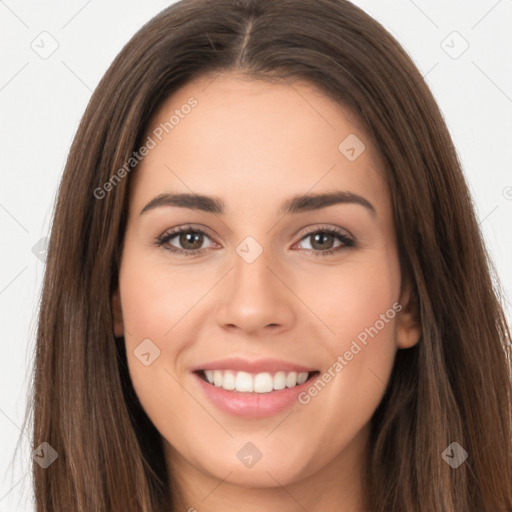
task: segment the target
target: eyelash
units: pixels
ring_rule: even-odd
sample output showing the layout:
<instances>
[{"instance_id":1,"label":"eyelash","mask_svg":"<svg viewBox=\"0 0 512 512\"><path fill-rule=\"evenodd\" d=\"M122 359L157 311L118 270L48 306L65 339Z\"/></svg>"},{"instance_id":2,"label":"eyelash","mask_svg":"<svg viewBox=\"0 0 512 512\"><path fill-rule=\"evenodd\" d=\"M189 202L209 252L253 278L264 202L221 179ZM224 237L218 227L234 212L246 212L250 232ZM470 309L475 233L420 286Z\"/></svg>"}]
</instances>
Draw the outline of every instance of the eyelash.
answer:
<instances>
[{"instance_id":1,"label":"eyelash","mask_svg":"<svg viewBox=\"0 0 512 512\"><path fill-rule=\"evenodd\" d=\"M203 235L211 239L208 233L199 228L194 228L190 226L176 228L176 229L170 232L165 233L155 240L155 245L164 249L174 254L179 254L185 256L194 256L199 255L206 249L187 250L179 249L172 246L166 246L172 239L184 233L193 233ZM306 233L300 238L299 242L315 234L321 233L333 236L343 243L343 245L322 251L316 251L313 249L306 249L315 253L315 256L327 256L348 248L355 247L355 243L353 239L335 228L314 228Z\"/></svg>"}]
</instances>

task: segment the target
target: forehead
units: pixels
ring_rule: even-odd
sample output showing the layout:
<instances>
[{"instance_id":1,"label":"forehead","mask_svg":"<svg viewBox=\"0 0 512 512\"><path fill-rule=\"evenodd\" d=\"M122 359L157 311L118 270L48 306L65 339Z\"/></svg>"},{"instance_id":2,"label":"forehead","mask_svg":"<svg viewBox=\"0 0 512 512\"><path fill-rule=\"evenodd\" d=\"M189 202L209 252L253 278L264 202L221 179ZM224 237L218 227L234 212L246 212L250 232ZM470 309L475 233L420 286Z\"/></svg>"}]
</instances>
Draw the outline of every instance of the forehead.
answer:
<instances>
[{"instance_id":1,"label":"forehead","mask_svg":"<svg viewBox=\"0 0 512 512\"><path fill-rule=\"evenodd\" d=\"M357 119L348 109L319 92L314 86L306 82L272 83L251 80L232 75L202 77L190 82L178 90L161 105L149 123L144 139L151 138L155 145L143 159L133 174L132 201L138 204L159 192L194 192L226 198L228 205L243 207L264 197L266 202L295 194L345 188L354 193L370 196L385 209L387 192L378 153Z\"/></svg>"}]
</instances>

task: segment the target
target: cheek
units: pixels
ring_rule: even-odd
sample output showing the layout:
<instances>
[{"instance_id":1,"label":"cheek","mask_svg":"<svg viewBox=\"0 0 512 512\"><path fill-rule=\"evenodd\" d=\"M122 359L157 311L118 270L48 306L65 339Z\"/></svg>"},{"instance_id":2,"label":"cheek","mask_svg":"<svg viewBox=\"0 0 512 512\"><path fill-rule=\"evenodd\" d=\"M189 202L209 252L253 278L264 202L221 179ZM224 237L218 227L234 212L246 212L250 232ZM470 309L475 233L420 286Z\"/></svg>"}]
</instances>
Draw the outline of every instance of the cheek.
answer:
<instances>
[{"instance_id":1,"label":"cheek","mask_svg":"<svg viewBox=\"0 0 512 512\"><path fill-rule=\"evenodd\" d=\"M179 354L187 342L187 336L183 336L181 329L187 325L188 313L192 317L192 309L207 287L200 279L190 278L190 273L163 266L161 262L156 263L137 250L126 250L119 276L123 318L125 330L125 344L128 365L133 386L147 412L152 411L158 400L155 390L164 390L167 396L179 397L181 392L179 386L172 377L177 374L170 362L179 362Z\"/></svg>"},{"instance_id":2,"label":"cheek","mask_svg":"<svg viewBox=\"0 0 512 512\"><path fill-rule=\"evenodd\" d=\"M397 267L384 259L377 259L373 261L369 258L364 261L345 265L340 265L339 269L328 273L319 274L315 280L308 283L309 290L304 290L311 301L311 307L330 329L332 336L326 336L325 340L330 340L329 345L332 354L338 354L346 347L350 346L350 342L360 336L364 340L364 333L369 329L375 326L379 332L379 338L394 341L394 320L396 313L394 306L399 297L399 273Z\"/></svg>"},{"instance_id":3,"label":"cheek","mask_svg":"<svg viewBox=\"0 0 512 512\"><path fill-rule=\"evenodd\" d=\"M202 414L189 405L194 403L179 382L181 376L179 366L180 354L190 338L183 333L183 328L187 325L188 315L193 316L191 310L205 290L205 285L194 278L190 279L190 274L182 269L170 271L169 267L143 259L143 255L134 250L131 254L127 251L120 271L120 283L123 317L125 328L125 343L128 366L131 382L138 398L147 415L160 432L165 432L167 438L175 438L181 430L180 424L192 422L195 415ZM176 422L175 410L180 410L180 422Z\"/></svg>"},{"instance_id":4,"label":"cheek","mask_svg":"<svg viewBox=\"0 0 512 512\"><path fill-rule=\"evenodd\" d=\"M315 293L309 296L316 297L311 307L331 330L323 337L324 343L318 347L324 353L326 365L323 369L325 381L332 392L322 394L325 400L335 400L332 404L333 410L358 410L364 415L362 408L366 407L365 414L370 415L379 403L390 376L396 352L395 330L397 314L401 308L398 302L399 296L400 276L398 264L390 257L373 257L377 254L369 254L367 258L339 267L339 272L332 272L315 283ZM344 397L345 407L337 407L335 397Z\"/></svg>"},{"instance_id":5,"label":"cheek","mask_svg":"<svg viewBox=\"0 0 512 512\"><path fill-rule=\"evenodd\" d=\"M147 258L139 257L135 254L126 258L121 269L120 278L123 317L125 325L132 340L148 337L167 341L172 335L172 330L194 307L200 298L211 286L211 275L192 274L183 267L169 267L160 261L156 263Z\"/></svg>"}]
</instances>

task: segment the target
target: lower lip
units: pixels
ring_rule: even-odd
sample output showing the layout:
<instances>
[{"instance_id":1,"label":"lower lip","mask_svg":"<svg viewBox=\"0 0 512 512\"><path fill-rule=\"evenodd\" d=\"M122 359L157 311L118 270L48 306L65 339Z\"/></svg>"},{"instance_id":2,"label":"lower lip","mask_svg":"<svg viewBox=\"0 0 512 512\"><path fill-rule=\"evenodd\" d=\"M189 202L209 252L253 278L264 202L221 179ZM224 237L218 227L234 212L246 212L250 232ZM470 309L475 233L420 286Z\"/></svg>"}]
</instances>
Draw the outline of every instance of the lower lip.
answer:
<instances>
[{"instance_id":1,"label":"lower lip","mask_svg":"<svg viewBox=\"0 0 512 512\"><path fill-rule=\"evenodd\" d=\"M319 375L315 375L302 384L281 390L277 390L267 393L258 393L231 391L226 390L209 383L202 379L200 375L195 373L193 374L206 395L220 410L236 416L248 418L260 418L274 415L287 409L297 402L297 396L311 385Z\"/></svg>"}]
</instances>

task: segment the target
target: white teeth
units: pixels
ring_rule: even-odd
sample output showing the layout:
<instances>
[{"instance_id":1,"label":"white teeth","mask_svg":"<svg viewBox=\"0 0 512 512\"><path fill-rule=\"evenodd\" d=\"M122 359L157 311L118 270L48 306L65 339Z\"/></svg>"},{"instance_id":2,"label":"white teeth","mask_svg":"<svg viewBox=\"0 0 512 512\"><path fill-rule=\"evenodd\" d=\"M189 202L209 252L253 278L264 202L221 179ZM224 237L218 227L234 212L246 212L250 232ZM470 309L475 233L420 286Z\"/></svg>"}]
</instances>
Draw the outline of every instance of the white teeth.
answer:
<instances>
[{"instance_id":1,"label":"white teeth","mask_svg":"<svg viewBox=\"0 0 512 512\"><path fill-rule=\"evenodd\" d=\"M209 383L227 390L235 390L241 392L245 392L268 393L274 390L281 390L287 387L290 388L302 384L309 378L309 372L292 372L278 371L273 375L268 372L264 372L256 374L251 374L247 372L228 370L205 370L204 373L206 378Z\"/></svg>"},{"instance_id":2,"label":"white teeth","mask_svg":"<svg viewBox=\"0 0 512 512\"><path fill-rule=\"evenodd\" d=\"M252 376L248 373L244 372L238 372L236 376L235 387L236 391L249 392L253 392L253 380Z\"/></svg>"},{"instance_id":3,"label":"white teeth","mask_svg":"<svg viewBox=\"0 0 512 512\"><path fill-rule=\"evenodd\" d=\"M258 393L267 393L273 391L273 376L269 373L258 373L254 378L254 391Z\"/></svg>"},{"instance_id":4,"label":"white teeth","mask_svg":"<svg viewBox=\"0 0 512 512\"><path fill-rule=\"evenodd\" d=\"M222 386L223 378L221 371L215 370L213 374L213 376L214 384L219 387Z\"/></svg>"},{"instance_id":5,"label":"white teeth","mask_svg":"<svg viewBox=\"0 0 512 512\"><path fill-rule=\"evenodd\" d=\"M236 376L234 372L230 371L225 371L224 374L223 379L221 383L222 387L227 390L234 390L236 386Z\"/></svg>"},{"instance_id":6,"label":"white teeth","mask_svg":"<svg viewBox=\"0 0 512 512\"><path fill-rule=\"evenodd\" d=\"M279 371L274 375L273 384L273 388L276 390L280 390L285 388L286 386L286 373L283 371Z\"/></svg>"},{"instance_id":7,"label":"white teeth","mask_svg":"<svg viewBox=\"0 0 512 512\"><path fill-rule=\"evenodd\" d=\"M297 384L297 373L295 372L290 372L286 377L286 385L289 389Z\"/></svg>"},{"instance_id":8,"label":"white teeth","mask_svg":"<svg viewBox=\"0 0 512 512\"><path fill-rule=\"evenodd\" d=\"M302 372L298 374L297 379L297 384L302 384L306 381L308 377L308 373L306 372Z\"/></svg>"},{"instance_id":9,"label":"white teeth","mask_svg":"<svg viewBox=\"0 0 512 512\"><path fill-rule=\"evenodd\" d=\"M211 370L206 370L204 371L206 378L210 384L212 384L214 383L214 379L213 376L214 372Z\"/></svg>"}]
</instances>

